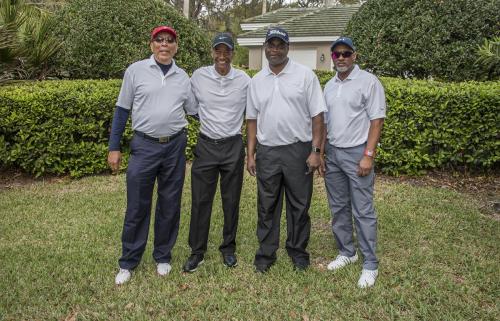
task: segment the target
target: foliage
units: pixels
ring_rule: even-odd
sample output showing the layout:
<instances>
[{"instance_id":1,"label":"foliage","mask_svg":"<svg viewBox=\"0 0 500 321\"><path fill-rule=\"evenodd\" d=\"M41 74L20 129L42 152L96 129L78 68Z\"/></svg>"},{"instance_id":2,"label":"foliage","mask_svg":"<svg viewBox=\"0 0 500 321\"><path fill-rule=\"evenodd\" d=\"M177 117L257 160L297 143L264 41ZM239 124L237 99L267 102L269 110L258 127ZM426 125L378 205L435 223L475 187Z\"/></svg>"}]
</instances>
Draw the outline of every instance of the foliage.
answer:
<instances>
[{"instance_id":1,"label":"foliage","mask_svg":"<svg viewBox=\"0 0 500 321\"><path fill-rule=\"evenodd\" d=\"M189 72L200 66L210 62L210 40L194 23L186 19L174 8L158 0L71 0L58 14L60 24L59 34L65 43L59 59L63 73L72 78L86 79L111 78L121 78L126 67L134 62L148 57L151 53L149 42L151 29L159 25L169 25L174 27L178 33L179 47L175 62Z\"/></svg>"},{"instance_id":2,"label":"foliage","mask_svg":"<svg viewBox=\"0 0 500 321\"><path fill-rule=\"evenodd\" d=\"M51 70L49 63L50 59L55 55L60 48L61 44L53 34L55 22L53 15L30 4L28 4L23 0L0 0L0 82L11 79L44 79Z\"/></svg>"},{"instance_id":3,"label":"foliage","mask_svg":"<svg viewBox=\"0 0 500 321\"><path fill-rule=\"evenodd\" d=\"M500 76L500 37L495 37L491 39L484 39L484 43L479 47L479 56L477 59L477 64L484 66L488 72L488 79L498 79Z\"/></svg>"},{"instance_id":4,"label":"foliage","mask_svg":"<svg viewBox=\"0 0 500 321\"><path fill-rule=\"evenodd\" d=\"M448 0L444 1L428 0L372 0L365 3L349 22L345 34L354 38L359 54L359 60L362 65L380 75L408 78L430 78L454 81L475 80L482 80L488 75L488 71L474 64L475 53L483 38L489 38L500 35L500 0Z\"/></svg>"},{"instance_id":5,"label":"foliage","mask_svg":"<svg viewBox=\"0 0 500 321\"><path fill-rule=\"evenodd\" d=\"M496 168L500 159L500 144L497 137L500 120L500 82L473 82L445 84L433 81L417 81L383 78L388 104L388 111L377 159L378 167L388 174L420 174L429 169L440 168L451 168L463 170L486 170ZM53 81L5 86L0 91L0 144L0 166L20 168L37 176L49 173L58 174L69 174L76 177L107 170L106 157L110 123L120 85L118 80L103 81ZM190 118L188 145L186 153L188 159L192 159L192 149L196 143L199 123ZM317 71L322 86L332 77L332 72ZM125 134L123 144L126 157L132 132L128 129ZM248 71L252 76L256 71Z\"/></svg>"}]
</instances>

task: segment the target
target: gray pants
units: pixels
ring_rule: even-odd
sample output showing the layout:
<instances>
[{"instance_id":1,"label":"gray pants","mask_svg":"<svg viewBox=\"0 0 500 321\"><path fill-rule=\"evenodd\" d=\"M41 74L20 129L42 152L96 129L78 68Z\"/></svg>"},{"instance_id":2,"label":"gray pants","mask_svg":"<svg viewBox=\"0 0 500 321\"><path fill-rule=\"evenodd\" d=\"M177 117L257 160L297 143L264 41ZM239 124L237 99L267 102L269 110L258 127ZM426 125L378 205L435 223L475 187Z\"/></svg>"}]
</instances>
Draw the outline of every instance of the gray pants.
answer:
<instances>
[{"instance_id":1,"label":"gray pants","mask_svg":"<svg viewBox=\"0 0 500 321\"><path fill-rule=\"evenodd\" d=\"M326 143L326 168L325 181L330 209L333 217L332 228L340 254L349 257L354 256L356 252L353 240L353 216L356 227L356 231L360 249L364 258L363 269L376 270L378 266L378 260L376 256L377 230L377 219L373 203L373 191L375 174L373 168L369 175L363 177L357 176L357 170L365 148L365 144L349 148L338 148Z\"/></svg>"}]
</instances>

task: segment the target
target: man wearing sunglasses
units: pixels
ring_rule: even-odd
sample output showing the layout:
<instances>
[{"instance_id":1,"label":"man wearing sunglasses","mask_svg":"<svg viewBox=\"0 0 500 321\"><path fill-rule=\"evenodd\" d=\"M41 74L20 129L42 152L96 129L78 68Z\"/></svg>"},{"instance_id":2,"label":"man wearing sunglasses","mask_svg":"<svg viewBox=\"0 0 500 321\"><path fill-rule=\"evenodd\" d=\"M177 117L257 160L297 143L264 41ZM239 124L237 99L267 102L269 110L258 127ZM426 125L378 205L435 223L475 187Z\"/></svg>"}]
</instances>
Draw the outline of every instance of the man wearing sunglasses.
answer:
<instances>
[{"instance_id":1,"label":"man wearing sunglasses","mask_svg":"<svg viewBox=\"0 0 500 321\"><path fill-rule=\"evenodd\" d=\"M130 146L131 151L127 171L127 206L122 233L122 255L119 261L120 269L114 281L118 286L130 280L132 270L139 264L146 246L149 231L152 197L155 181L158 182L154 230L154 244L153 257L157 264L156 270L159 276L165 276L171 271L171 252L178 234L180 214L180 204L185 172L185 157L184 153L187 141L185 128L188 124L185 117L185 111L191 114L196 114L197 110L191 90L189 78L185 71L178 67L173 59L177 51L177 33L172 27L160 26L153 29L150 40L152 54L150 58L131 64L125 72L113 120L109 144L108 162L113 172L119 171L121 160L120 141L130 112L134 134Z\"/></svg>"},{"instance_id":2,"label":"man wearing sunglasses","mask_svg":"<svg viewBox=\"0 0 500 321\"><path fill-rule=\"evenodd\" d=\"M313 188L313 172L320 167L320 145L323 126L323 113L326 109L319 82L312 70L295 62L288 58L289 42L289 35L283 28L273 27L267 31L264 45L265 53L268 63L252 78L247 97L247 169L250 174L257 177L258 203L258 218L257 233L259 247L255 256L254 264L257 272L265 273L276 260L276 252L279 246L280 220L284 195L286 200L287 237L286 250L296 270L305 270L310 264L310 256L306 249L310 234L310 223L309 210Z\"/></svg>"},{"instance_id":3,"label":"man wearing sunglasses","mask_svg":"<svg viewBox=\"0 0 500 321\"><path fill-rule=\"evenodd\" d=\"M218 33L212 41L212 51L213 65L200 68L193 73L191 80L192 90L199 108L200 132L194 152L194 159L191 170L192 203L189 236L189 245L191 249L191 254L183 268L184 272L194 272L204 260L204 255L206 251L213 203L218 181L220 175L220 186L224 223L222 234L223 241L219 248L225 266L234 267L238 264L235 252L240 199L243 179L245 155L241 131L246 103L247 88L250 78L246 73L231 66L233 56L234 44L231 34L227 33Z\"/></svg>"},{"instance_id":4,"label":"man wearing sunglasses","mask_svg":"<svg viewBox=\"0 0 500 321\"><path fill-rule=\"evenodd\" d=\"M374 160L386 112L385 91L376 76L359 68L355 63L357 54L352 39L342 36L331 45L331 55L337 73L325 86L324 95L328 110L325 114L325 129L323 135L322 144L325 158L322 157L321 173L324 177L330 208L333 216L332 229L340 254L327 266L328 270L337 270L357 261L358 258L353 240L353 217L355 224L359 246L364 259L362 272L358 282L358 287L363 288L373 286L378 275L378 260L376 254L377 232L377 219L373 203L374 173Z\"/></svg>"}]
</instances>

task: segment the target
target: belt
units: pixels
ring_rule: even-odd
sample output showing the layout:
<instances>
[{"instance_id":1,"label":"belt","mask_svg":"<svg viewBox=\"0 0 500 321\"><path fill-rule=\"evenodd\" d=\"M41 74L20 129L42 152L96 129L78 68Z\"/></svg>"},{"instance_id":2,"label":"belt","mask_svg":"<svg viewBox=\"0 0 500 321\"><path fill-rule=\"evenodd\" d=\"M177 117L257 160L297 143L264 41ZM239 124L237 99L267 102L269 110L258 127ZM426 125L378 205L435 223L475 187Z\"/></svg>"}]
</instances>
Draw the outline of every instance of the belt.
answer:
<instances>
[{"instance_id":1,"label":"belt","mask_svg":"<svg viewBox=\"0 0 500 321\"><path fill-rule=\"evenodd\" d=\"M153 137L146 134L142 132L138 131L134 131L136 135L155 142L162 143L167 143L171 141L178 136L185 132L185 129L183 128L178 132L170 136L158 137Z\"/></svg>"},{"instance_id":2,"label":"belt","mask_svg":"<svg viewBox=\"0 0 500 321\"><path fill-rule=\"evenodd\" d=\"M200 132L199 135L200 138L211 143L218 144L226 142L242 136L240 134L223 138L219 139L213 139L207 136Z\"/></svg>"}]
</instances>

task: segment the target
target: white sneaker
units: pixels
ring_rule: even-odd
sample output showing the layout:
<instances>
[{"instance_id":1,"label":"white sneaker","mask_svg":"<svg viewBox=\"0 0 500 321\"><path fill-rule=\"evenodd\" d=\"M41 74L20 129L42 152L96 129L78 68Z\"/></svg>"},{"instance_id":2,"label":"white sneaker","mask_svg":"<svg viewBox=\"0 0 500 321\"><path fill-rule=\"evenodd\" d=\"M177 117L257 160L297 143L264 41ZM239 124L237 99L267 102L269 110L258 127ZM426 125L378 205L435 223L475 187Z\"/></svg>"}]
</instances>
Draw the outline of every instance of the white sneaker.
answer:
<instances>
[{"instance_id":1,"label":"white sneaker","mask_svg":"<svg viewBox=\"0 0 500 321\"><path fill-rule=\"evenodd\" d=\"M115 284L117 285L121 285L129 281L131 277L131 271L126 269L121 269L121 267L118 273L115 278Z\"/></svg>"},{"instance_id":2,"label":"white sneaker","mask_svg":"<svg viewBox=\"0 0 500 321\"><path fill-rule=\"evenodd\" d=\"M369 270L363 269L360 277L358 281L358 286L359 288L363 288L372 287L375 283L376 279L378 275L378 270Z\"/></svg>"},{"instance_id":3,"label":"white sneaker","mask_svg":"<svg viewBox=\"0 0 500 321\"><path fill-rule=\"evenodd\" d=\"M157 272L159 276L164 276L170 273L170 272L172 268L170 264L168 263L158 263L157 266Z\"/></svg>"},{"instance_id":4,"label":"white sneaker","mask_svg":"<svg viewBox=\"0 0 500 321\"><path fill-rule=\"evenodd\" d=\"M350 257L339 255L336 258L336 259L330 262L327 267L328 270L336 270L341 268L349 264L356 262L358 259L358 257L356 253L354 256Z\"/></svg>"}]
</instances>

